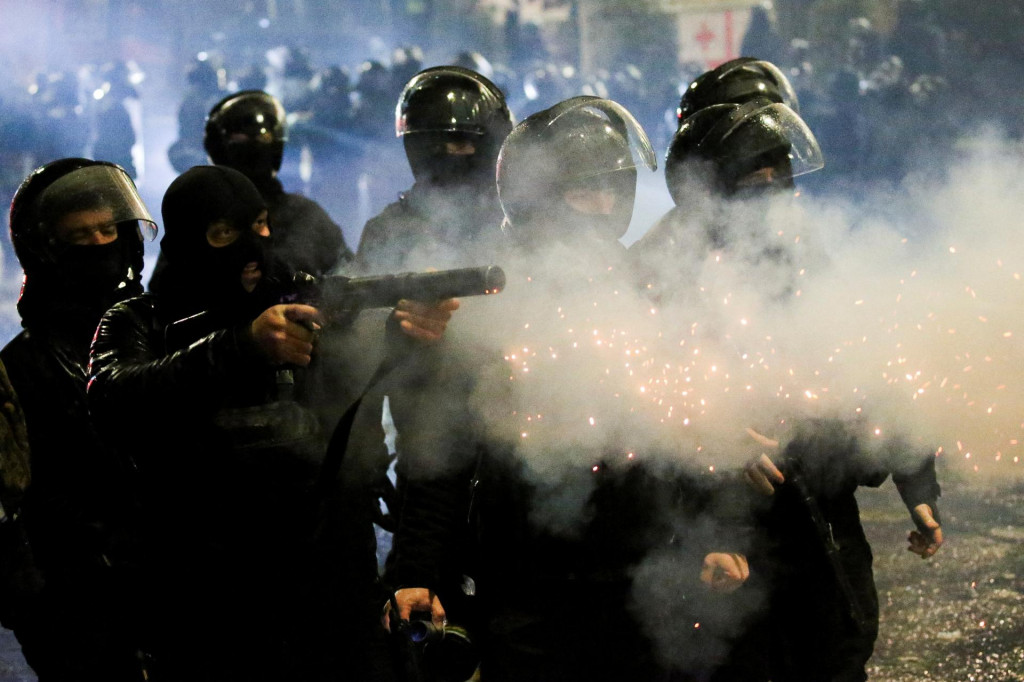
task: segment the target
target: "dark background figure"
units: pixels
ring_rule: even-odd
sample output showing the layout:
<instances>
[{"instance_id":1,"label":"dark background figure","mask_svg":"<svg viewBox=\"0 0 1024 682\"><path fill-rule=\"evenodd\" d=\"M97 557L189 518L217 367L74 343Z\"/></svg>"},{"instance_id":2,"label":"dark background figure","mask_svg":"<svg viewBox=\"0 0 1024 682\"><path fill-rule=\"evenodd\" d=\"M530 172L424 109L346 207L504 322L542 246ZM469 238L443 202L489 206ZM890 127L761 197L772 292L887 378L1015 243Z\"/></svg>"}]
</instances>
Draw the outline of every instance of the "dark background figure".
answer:
<instances>
[{"instance_id":1,"label":"dark background figure","mask_svg":"<svg viewBox=\"0 0 1024 682\"><path fill-rule=\"evenodd\" d=\"M72 73L58 72L41 72L30 90L32 107L37 126L38 144L36 151L39 159L47 160L82 156L89 141L89 126L80 100L78 78Z\"/></svg>"},{"instance_id":2,"label":"dark background figure","mask_svg":"<svg viewBox=\"0 0 1024 682\"><path fill-rule=\"evenodd\" d=\"M347 161L355 170L357 189L357 210L362 222L393 201L396 196L408 183L408 173L402 170L402 152L394 143L394 123L395 105L403 86L392 78L389 67L379 60L371 59L361 63L356 70L356 80L353 97L351 132L357 139L360 150Z\"/></svg>"},{"instance_id":3,"label":"dark background figure","mask_svg":"<svg viewBox=\"0 0 1024 682\"><path fill-rule=\"evenodd\" d=\"M93 97L95 101L91 156L96 159L107 160L117 164L126 169L133 178L138 178L141 169L137 168L132 152L137 140L136 136L135 123L129 110L130 104L139 102L139 94L130 79L131 73L125 61L117 60L103 65L98 75L98 84Z\"/></svg>"},{"instance_id":4,"label":"dark background figure","mask_svg":"<svg viewBox=\"0 0 1024 682\"><path fill-rule=\"evenodd\" d=\"M353 84L349 69L343 66L333 65L321 69L312 81L312 100L307 117L298 119L291 127L292 137L306 149L310 159L309 194L341 225L352 231L346 234L347 241L357 239L355 230L366 218L361 216L362 206L360 188L360 159L364 152L363 140L353 131Z\"/></svg>"},{"instance_id":5,"label":"dark background figure","mask_svg":"<svg viewBox=\"0 0 1024 682\"><path fill-rule=\"evenodd\" d=\"M417 45L405 45L397 48L392 52L390 74L392 81L392 92L400 92L413 77L424 68L424 57L423 50Z\"/></svg>"},{"instance_id":6,"label":"dark background figure","mask_svg":"<svg viewBox=\"0 0 1024 682\"><path fill-rule=\"evenodd\" d=\"M0 138L5 142L0 147L0 195L8 199L12 197L24 179L26 174L39 164L37 150L40 145L40 128L37 114L29 104L24 103L13 97L9 97L4 93L0 93ZM17 279L22 269L15 255L8 228L2 238L3 256L2 260L4 278ZM8 303L14 303L13 297Z\"/></svg>"},{"instance_id":7,"label":"dark background figure","mask_svg":"<svg viewBox=\"0 0 1024 682\"><path fill-rule=\"evenodd\" d=\"M420 390L407 401L394 401L396 424L411 423L416 427L399 431L397 530L386 576L394 587L399 619L424 618L439 628L465 624L481 656L481 680L652 680L658 672L654 651L629 608L632 569L651 548L671 536L678 495L677 478L639 463L606 461L607 451L596 452L553 482L530 478L528 464L517 455L514 443L483 432L480 419L463 403L476 382L508 380L469 361L469 354L439 366L443 379L431 383L443 391ZM634 118L618 104L595 97L578 97L529 117L515 128L502 146L497 181L509 235L534 279L559 277L538 268L541 252L564 250L575 257L567 284L585 286L586 275L618 270L628 256L617 239L627 229L635 195L636 163L654 164L653 152ZM569 529L544 523L540 509L579 487L587 492L578 524ZM722 570L731 586L742 581L745 561L724 553ZM515 320L532 319L529 296L511 311ZM695 559L691 584L698 585L702 558ZM639 161L634 161L630 140L637 139ZM400 627L391 612L388 623Z\"/></svg>"},{"instance_id":8,"label":"dark background figure","mask_svg":"<svg viewBox=\"0 0 1024 682\"><path fill-rule=\"evenodd\" d=\"M309 50L292 44L283 50L283 62L280 75L280 81L276 84L282 106L289 112L308 112L311 106L312 98L311 82L315 74L311 61Z\"/></svg>"},{"instance_id":9,"label":"dark background figure","mask_svg":"<svg viewBox=\"0 0 1024 682\"><path fill-rule=\"evenodd\" d=\"M349 126L352 112L351 94L352 90L351 75L346 67L334 65L320 70L314 78L313 85L312 122L338 132L345 132Z\"/></svg>"},{"instance_id":10,"label":"dark background figure","mask_svg":"<svg viewBox=\"0 0 1024 682\"><path fill-rule=\"evenodd\" d=\"M370 139L385 139L390 135L392 128L394 103L401 85L395 83L387 66L378 60L366 60L358 67L355 91L355 100L353 116L353 129L357 134Z\"/></svg>"},{"instance_id":11,"label":"dark background figure","mask_svg":"<svg viewBox=\"0 0 1024 682\"><path fill-rule=\"evenodd\" d=\"M86 397L88 349L101 314L116 302L141 293L143 234L152 239L156 228L124 170L112 164L73 158L52 162L34 172L19 189L11 208L12 238L26 276L18 307L25 330L0 351L24 411L31 454L31 482L19 507L6 509L24 527L26 549L35 563L22 569L21 584L5 575L3 602L11 609L3 624L15 631L27 659L41 680L109 680L142 681L145 662L142 651L146 631L140 625L144 599L133 588L136 551L128 469L119 465L99 437L90 420ZM24 573L32 571L37 584L25 585Z\"/></svg>"},{"instance_id":12,"label":"dark background figure","mask_svg":"<svg viewBox=\"0 0 1024 682\"><path fill-rule=\"evenodd\" d=\"M755 6L751 9L750 20L740 46L740 54L746 56L752 56L774 64L782 63L786 52L785 42L778 30L777 21L770 3Z\"/></svg>"},{"instance_id":13,"label":"dark background figure","mask_svg":"<svg viewBox=\"0 0 1024 682\"><path fill-rule=\"evenodd\" d=\"M210 58L204 54L204 59L197 58L188 70L186 77L187 86L178 111L178 138L167 151L168 159L176 173L182 173L195 165L204 165L208 160L203 144L203 139L207 115L216 103L224 97L222 71L212 64Z\"/></svg>"},{"instance_id":14,"label":"dark background figure","mask_svg":"<svg viewBox=\"0 0 1024 682\"><path fill-rule=\"evenodd\" d=\"M940 24L936 3L925 0L901 0L896 23L893 29L887 46L891 53L900 57L908 74L912 78L925 74L941 74L948 59L948 40L945 32Z\"/></svg>"},{"instance_id":15,"label":"dark background figure","mask_svg":"<svg viewBox=\"0 0 1024 682\"><path fill-rule=\"evenodd\" d=\"M395 129L402 142L416 183L363 227L357 258L358 267L377 273L395 270L479 265L489 263L499 244L501 212L494 181L495 166L500 145L512 127L511 116L501 91L481 74L458 66L440 66L422 71L408 82L397 103Z\"/></svg>"}]
</instances>

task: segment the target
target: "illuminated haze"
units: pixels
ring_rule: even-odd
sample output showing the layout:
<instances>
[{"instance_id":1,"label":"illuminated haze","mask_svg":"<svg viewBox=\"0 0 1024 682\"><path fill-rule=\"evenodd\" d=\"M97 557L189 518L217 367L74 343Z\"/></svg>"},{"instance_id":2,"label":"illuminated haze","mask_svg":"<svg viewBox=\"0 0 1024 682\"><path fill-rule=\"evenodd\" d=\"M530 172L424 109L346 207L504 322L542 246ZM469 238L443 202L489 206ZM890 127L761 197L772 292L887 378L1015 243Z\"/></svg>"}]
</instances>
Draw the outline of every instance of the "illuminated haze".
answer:
<instances>
[{"instance_id":1,"label":"illuminated haze","mask_svg":"<svg viewBox=\"0 0 1024 682\"><path fill-rule=\"evenodd\" d=\"M808 197L729 209L728 222L742 238L701 258L684 241L643 257L641 265L664 290L653 302L632 268L601 257L586 258L575 248L552 246L517 261L500 259L510 278L505 292L496 298L466 300L455 322L456 338L471 338L501 357L505 386L478 381L474 403L484 409L490 435L513 442L533 473L557 478L570 469L614 463L618 459L669 459L715 470L737 467L762 448L744 433L747 426L784 442L788 425L803 418L836 417L856 422L880 441L898 435L961 470L986 474L1018 472L1024 410L1019 313L1024 302L1024 249L1017 234L1024 207L1024 176L1019 148L992 136L963 147L972 151L940 178L909 178L900 192L866 198L855 205ZM720 207L705 197L694 201L683 222L691 227L713 219ZM763 259L752 269L750 251L763 248L786 251L780 262Z\"/></svg>"}]
</instances>

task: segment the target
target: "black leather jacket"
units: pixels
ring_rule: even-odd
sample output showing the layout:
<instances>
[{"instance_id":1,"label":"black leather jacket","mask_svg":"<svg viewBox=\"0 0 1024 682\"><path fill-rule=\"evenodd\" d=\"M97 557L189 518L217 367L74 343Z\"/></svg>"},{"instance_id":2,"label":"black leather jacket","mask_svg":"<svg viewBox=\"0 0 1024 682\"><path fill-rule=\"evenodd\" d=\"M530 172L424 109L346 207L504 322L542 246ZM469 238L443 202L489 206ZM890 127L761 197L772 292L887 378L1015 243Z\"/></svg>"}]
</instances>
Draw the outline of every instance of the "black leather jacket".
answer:
<instances>
[{"instance_id":1,"label":"black leather jacket","mask_svg":"<svg viewBox=\"0 0 1024 682\"><path fill-rule=\"evenodd\" d=\"M0 354L24 410L31 452L32 481L21 507L35 555L41 569L52 577L60 576L71 577L84 569L99 567L110 560L108 544L118 524L117 518L125 513L125 472L117 464L109 450L102 444L90 421L86 400L86 368L84 346L57 333L34 333L25 330L9 343Z\"/></svg>"},{"instance_id":2,"label":"black leather jacket","mask_svg":"<svg viewBox=\"0 0 1024 682\"><path fill-rule=\"evenodd\" d=\"M245 561L246 553L263 544L288 543L288 536L307 510L302 502L316 474L324 442L307 413L291 400L283 400L285 383L279 391L277 371L267 363L251 337L248 322L216 331L177 351L167 347L165 336L170 320L158 297L149 294L117 304L102 319L93 345L89 391L90 406L100 430L138 470L148 514L164 549L206 555L210 561Z\"/></svg>"}]
</instances>

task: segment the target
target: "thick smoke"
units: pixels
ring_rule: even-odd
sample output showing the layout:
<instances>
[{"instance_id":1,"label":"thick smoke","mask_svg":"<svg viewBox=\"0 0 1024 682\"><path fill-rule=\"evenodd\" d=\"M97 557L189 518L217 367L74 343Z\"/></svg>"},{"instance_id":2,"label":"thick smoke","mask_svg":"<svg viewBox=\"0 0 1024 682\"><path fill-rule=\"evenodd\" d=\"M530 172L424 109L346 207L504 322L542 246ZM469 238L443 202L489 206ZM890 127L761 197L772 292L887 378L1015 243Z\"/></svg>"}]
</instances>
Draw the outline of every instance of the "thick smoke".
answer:
<instances>
[{"instance_id":1,"label":"thick smoke","mask_svg":"<svg viewBox=\"0 0 1024 682\"><path fill-rule=\"evenodd\" d=\"M448 339L464 357L484 358L487 369L471 385L472 417L486 438L512 447L545 494L532 517L557 532L570 532L585 520L593 470L641 461L718 474L736 470L766 448L746 431L750 428L785 445L791 426L812 419L840 419L863 434L862 449L883 454L901 450L914 458L938 456L947 473L1018 475L1024 401L1019 321L1024 302L1024 247L1017 234L1024 209L1024 162L1019 147L993 136L963 144L964 156L944 171L909 178L899 190L847 202L802 196L727 206L700 194L680 210L669 227L660 224L628 258L612 249L557 244L498 260L510 277L502 295L464 300ZM636 605L665 639L664 656L684 665L699 653L713 655L721 636L728 639L761 597L752 593L709 609L694 605L694 584L678 589L680 570L694 574L701 559L686 544L657 551L637 569ZM700 612L721 614L689 648L679 638L694 631ZM710 238L703 229L718 226Z\"/></svg>"},{"instance_id":2,"label":"thick smoke","mask_svg":"<svg viewBox=\"0 0 1024 682\"><path fill-rule=\"evenodd\" d=\"M855 421L881 442L896 435L971 471L1000 471L1017 463L1024 410L1018 328L1024 255L1016 232L1024 201L1019 149L996 138L988 138L963 146L971 152L939 178L908 180L900 191L848 203L805 197L724 206L704 196L694 198L666 239L628 261L619 254L554 244L522 256L494 255L510 276L501 296L466 301L456 318L453 337L490 350L503 370L476 384L473 404L480 406L490 435L512 443L538 478L557 478L569 469L637 457L670 459L718 470L734 468L762 449L745 432L748 427L784 442L788 424L803 419L833 417ZM725 224L710 247L691 236L708 224Z\"/></svg>"},{"instance_id":3,"label":"thick smoke","mask_svg":"<svg viewBox=\"0 0 1024 682\"><path fill-rule=\"evenodd\" d=\"M536 472L553 471L558 451L574 467L615 452L702 459L711 465L734 466L752 449L741 446L745 426L783 436L782 424L803 418L835 417L857 421L881 440L898 435L973 471L1000 472L1018 463L1024 406L1019 345L1024 253L1017 233L1024 202L1020 149L991 136L962 146L971 152L940 177L909 178L900 192L870 197L854 205L804 197L726 207L698 200L682 221L681 237L658 252L643 254L633 271L599 267L584 254L550 249L541 259L534 255L512 280L503 300L490 302L499 319L466 314L466 321L503 349L517 401L513 421L522 435L520 450ZM706 251L684 241L687 230L710 221L725 223L724 242ZM653 303L635 284L639 269L661 288Z\"/></svg>"}]
</instances>

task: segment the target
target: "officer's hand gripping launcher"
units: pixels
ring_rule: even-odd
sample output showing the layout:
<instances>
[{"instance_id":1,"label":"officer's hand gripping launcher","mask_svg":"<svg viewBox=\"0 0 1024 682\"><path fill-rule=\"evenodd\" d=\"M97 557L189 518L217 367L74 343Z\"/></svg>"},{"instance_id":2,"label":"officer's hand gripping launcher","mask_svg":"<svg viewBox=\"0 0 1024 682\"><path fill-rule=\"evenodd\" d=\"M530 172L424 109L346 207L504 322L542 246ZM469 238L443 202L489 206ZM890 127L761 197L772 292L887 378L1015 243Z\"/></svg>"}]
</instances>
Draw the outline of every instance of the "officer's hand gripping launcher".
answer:
<instances>
[{"instance_id":1,"label":"officer's hand gripping launcher","mask_svg":"<svg viewBox=\"0 0 1024 682\"><path fill-rule=\"evenodd\" d=\"M318 278L304 273L298 273L292 278L293 293L288 297L296 302L303 302L317 307L328 321L349 320L363 309L393 307L402 299L428 302L461 297L495 294L503 290L506 281L504 272L498 265L428 272L414 272L360 277L328 276Z\"/></svg>"}]
</instances>

